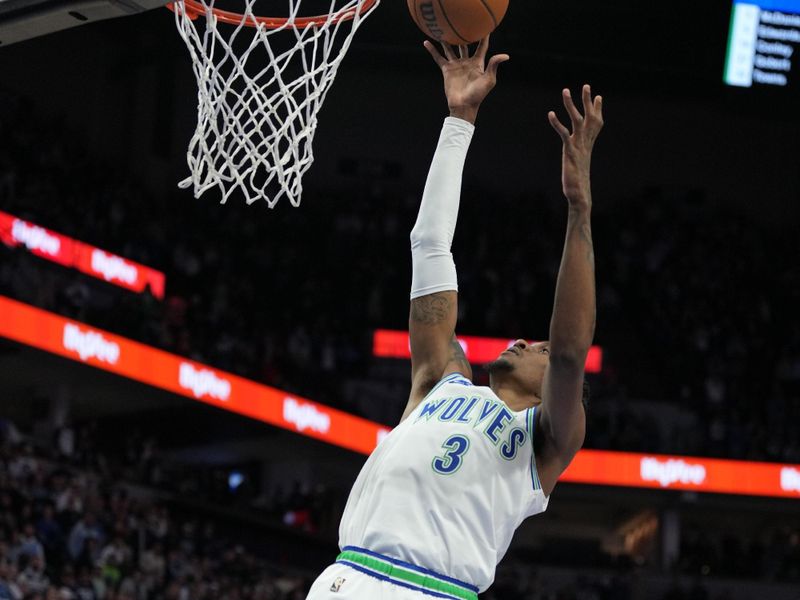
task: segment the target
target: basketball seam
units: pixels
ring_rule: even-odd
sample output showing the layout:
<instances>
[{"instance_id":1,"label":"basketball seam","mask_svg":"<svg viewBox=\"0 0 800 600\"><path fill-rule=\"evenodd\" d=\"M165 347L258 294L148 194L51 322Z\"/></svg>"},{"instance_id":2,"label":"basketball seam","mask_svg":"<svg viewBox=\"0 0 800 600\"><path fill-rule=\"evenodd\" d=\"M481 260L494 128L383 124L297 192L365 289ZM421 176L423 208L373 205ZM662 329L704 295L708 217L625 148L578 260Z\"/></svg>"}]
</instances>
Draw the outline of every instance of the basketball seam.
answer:
<instances>
[{"instance_id":1,"label":"basketball seam","mask_svg":"<svg viewBox=\"0 0 800 600\"><path fill-rule=\"evenodd\" d=\"M437 0L440 7L441 12L450 28L456 36L468 44L471 43L467 39L463 37L453 25L450 20L443 5L442 0Z\"/></svg>"},{"instance_id":2,"label":"basketball seam","mask_svg":"<svg viewBox=\"0 0 800 600\"><path fill-rule=\"evenodd\" d=\"M498 25L495 15L488 4L486 0L480 0L483 5L486 9L490 16L493 22L495 29Z\"/></svg>"}]
</instances>

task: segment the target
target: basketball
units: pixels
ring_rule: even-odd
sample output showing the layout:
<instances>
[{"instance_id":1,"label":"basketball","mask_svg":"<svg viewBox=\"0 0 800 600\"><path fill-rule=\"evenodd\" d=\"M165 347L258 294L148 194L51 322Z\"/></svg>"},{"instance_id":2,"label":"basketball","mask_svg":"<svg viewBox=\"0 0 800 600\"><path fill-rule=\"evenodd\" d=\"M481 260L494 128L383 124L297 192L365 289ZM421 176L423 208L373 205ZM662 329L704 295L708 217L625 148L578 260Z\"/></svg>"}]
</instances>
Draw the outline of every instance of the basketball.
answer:
<instances>
[{"instance_id":1,"label":"basketball","mask_svg":"<svg viewBox=\"0 0 800 600\"><path fill-rule=\"evenodd\" d=\"M428 36L438 41L443 41L453 45L460 45L477 42L496 29L504 17L508 7L508 0L407 0L409 10L417 26Z\"/></svg>"}]
</instances>

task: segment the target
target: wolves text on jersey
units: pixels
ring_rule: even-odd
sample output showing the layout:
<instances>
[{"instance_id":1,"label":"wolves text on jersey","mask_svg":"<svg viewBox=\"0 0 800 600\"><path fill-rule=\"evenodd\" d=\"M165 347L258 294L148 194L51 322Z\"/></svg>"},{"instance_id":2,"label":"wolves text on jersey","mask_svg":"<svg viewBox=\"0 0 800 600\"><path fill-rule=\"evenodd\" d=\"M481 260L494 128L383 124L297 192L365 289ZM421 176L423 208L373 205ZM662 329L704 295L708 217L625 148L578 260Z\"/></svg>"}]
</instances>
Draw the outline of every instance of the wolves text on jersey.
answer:
<instances>
[{"instance_id":1,"label":"wolves text on jersey","mask_svg":"<svg viewBox=\"0 0 800 600\"><path fill-rule=\"evenodd\" d=\"M422 406L414 422L416 424L436 419L441 422L449 422L462 425L476 430L480 428L483 434L493 445L497 446L500 454L505 460L512 460L516 457L518 450L527 442L529 435L523 427L513 427L506 433L509 423L514 420L514 414L501 402L488 398L464 395L427 400Z\"/></svg>"}]
</instances>

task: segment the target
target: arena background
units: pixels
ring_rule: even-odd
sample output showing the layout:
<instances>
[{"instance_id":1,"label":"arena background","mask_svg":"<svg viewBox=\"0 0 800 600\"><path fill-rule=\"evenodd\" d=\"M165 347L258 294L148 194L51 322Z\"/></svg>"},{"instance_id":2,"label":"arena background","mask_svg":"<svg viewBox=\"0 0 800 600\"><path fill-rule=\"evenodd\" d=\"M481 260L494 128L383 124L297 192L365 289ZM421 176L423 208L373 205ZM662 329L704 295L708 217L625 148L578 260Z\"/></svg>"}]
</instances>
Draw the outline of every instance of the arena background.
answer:
<instances>
[{"instance_id":1,"label":"arena background","mask_svg":"<svg viewBox=\"0 0 800 600\"><path fill-rule=\"evenodd\" d=\"M0 331L10 332L47 315L22 311L13 300L79 324L78 335L118 336L189 359L193 365L268 385L295 399L296 416L279 427L233 413L207 393L177 393L117 375L95 355L48 351L45 326L28 341L0 340L0 557L0 597L105 599L303 599L310 581L335 556L337 524L349 489L366 455L324 441L326 406L390 427L398 421L408 393L408 361L374 356L375 330L405 331L410 270L408 238L445 107L440 79L403 4L385 1L359 32L325 105L301 208L217 204L212 193L197 201L175 184L186 176L185 151L196 117L196 92L189 59L166 9L78 28L0 48L0 211L10 216L0 236ZM800 595L800 277L796 236L800 196L800 97L796 85L777 91L733 89L721 83L731 2L635 3L513 2L492 46L512 56L482 110L465 175L461 215L454 250L461 286L460 334L505 339L546 337L566 212L559 190L560 145L544 117L558 105L560 88L589 82L606 100L606 124L593 166L600 372L587 375L593 389L586 449L671 458L689 469L707 459L731 459L733 493L704 493L702 485L670 480L649 488L560 483L548 512L523 524L486 599L799 599ZM35 255L12 237L15 218L163 272L166 294L133 291ZM752 461L773 463L789 473L782 498L746 493Z\"/></svg>"}]
</instances>

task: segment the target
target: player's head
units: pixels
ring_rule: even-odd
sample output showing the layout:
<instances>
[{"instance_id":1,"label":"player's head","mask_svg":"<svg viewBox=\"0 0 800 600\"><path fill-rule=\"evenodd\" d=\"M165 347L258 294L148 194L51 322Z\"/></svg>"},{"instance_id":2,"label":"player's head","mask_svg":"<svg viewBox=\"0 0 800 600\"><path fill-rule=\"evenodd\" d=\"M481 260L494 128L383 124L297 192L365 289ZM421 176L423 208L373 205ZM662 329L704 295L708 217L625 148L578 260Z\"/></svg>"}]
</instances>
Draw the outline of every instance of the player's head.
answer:
<instances>
[{"instance_id":1,"label":"player's head","mask_svg":"<svg viewBox=\"0 0 800 600\"><path fill-rule=\"evenodd\" d=\"M537 404L542 397L542 391L544 376L549 365L550 343L546 341L532 344L520 339L499 355L497 359L486 366L490 376L490 385L494 388L498 386L515 388L519 393L536 398ZM586 410L588 408L589 392L589 385L584 381L582 402Z\"/></svg>"},{"instance_id":2,"label":"player's head","mask_svg":"<svg viewBox=\"0 0 800 600\"><path fill-rule=\"evenodd\" d=\"M549 361L549 342L540 342L531 344L519 338L513 344L486 367L490 376L490 384L493 388L498 385L505 387L514 387L519 393L542 398L542 384Z\"/></svg>"}]
</instances>

